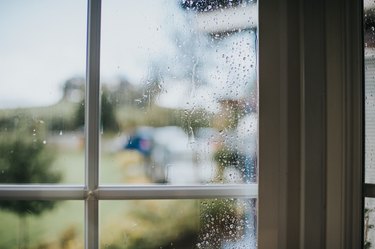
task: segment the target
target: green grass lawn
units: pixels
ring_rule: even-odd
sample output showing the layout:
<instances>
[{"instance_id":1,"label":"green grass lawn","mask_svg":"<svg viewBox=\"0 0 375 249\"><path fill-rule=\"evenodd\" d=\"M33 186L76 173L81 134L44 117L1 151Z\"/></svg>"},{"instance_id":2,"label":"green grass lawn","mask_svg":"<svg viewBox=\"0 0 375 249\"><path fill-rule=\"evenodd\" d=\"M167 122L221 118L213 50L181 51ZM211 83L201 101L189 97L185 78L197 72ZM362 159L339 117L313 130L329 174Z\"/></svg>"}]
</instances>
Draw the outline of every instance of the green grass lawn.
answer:
<instances>
[{"instance_id":1,"label":"green grass lawn","mask_svg":"<svg viewBox=\"0 0 375 249\"><path fill-rule=\"evenodd\" d=\"M66 234L71 233L70 237L76 241L76 244L80 242L83 244L83 220L84 206L82 201L59 201L54 209L50 211L47 211L40 216L35 216L31 215L25 219L27 219L27 225L25 228L28 235L29 248L41 248L37 246L46 245L59 244L66 236ZM0 248L5 249L18 249L20 232L20 220L18 216L10 212L0 211ZM45 247L49 249L54 247Z\"/></svg>"},{"instance_id":2,"label":"green grass lawn","mask_svg":"<svg viewBox=\"0 0 375 249\"><path fill-rule=\"evenodd\" d=\"M58 152L56 159L53 166L55 170L59 171L63 173L63 184L84 184L84 176L85 166L84 149L78 150L66 150ZM124 179L125 173L121 168L117 153L101 153L100 158L99 168L100 174L100 179L101 183L106 184L113 184L115 183L119 184L123 183Z\"/></svg>"}]
</instances>

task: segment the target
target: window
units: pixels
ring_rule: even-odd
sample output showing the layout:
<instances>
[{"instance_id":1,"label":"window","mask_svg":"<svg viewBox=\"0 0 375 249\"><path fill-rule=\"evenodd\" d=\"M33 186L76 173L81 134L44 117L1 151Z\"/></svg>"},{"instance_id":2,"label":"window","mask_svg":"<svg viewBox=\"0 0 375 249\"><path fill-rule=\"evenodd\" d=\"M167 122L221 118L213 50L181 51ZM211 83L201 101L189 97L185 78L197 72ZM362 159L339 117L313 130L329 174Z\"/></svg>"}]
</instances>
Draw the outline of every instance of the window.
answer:
<instances>
[{"instance_id":1,"label":"window","mask_svg":"<svg viewBox=\"0 0 375 249\"><path fill-rule=\"evenodd\" d=\"M33 107L16 99L2 102L0 122L3 143L15 141L0 151L0 207L13 212L20 217L20 237L14 237L10 231L4 233L10 240L0 239L3 248L19 243L19 247L36 246L53 247L60 243L75 248L115 248L123 246L133 248L137 246L162 247L230 248L237 247L255 248L257 241L257 116L257 3L253 1L187 1L129 2L109 0L92 0L88 2L87 23L84 17L86 1L65 1L47 9L44 2L22 4L16 1L4 4L0 32L7 32L8 38L0 52L8 56L4 63L8 63L16 48L18 57L4 67L2 82L16 82L17 86L2 84L4 97L14 98L21 87L25 99L43 107ZM58 89L47 90L52 81L62 82L63 94L59 96ZM44 210L51 210L49 219L41 216L40 220L28 217L28 213L43 215ZM12 226L16 217L2 211L5 220ZM59 223L63 218L65 227L61 226L52 229L42 223ZM29 226L38 227L38 232L28 234ZM39 93L32 97L34 80ZM42 236L44 226L49 232L49 239ZM86 58L86 78L82 77ZM58 157L53 163L48 153ZM83 37L85 25L88 38ZM59 104L52 104L60 97ZM46 148L55 151L46 153ZM30 72L27 76L20 72Z\"/></svg>"},{"instance_id":2,"label":"window","mask_svg":"<svg viewBox=\"0 0 375 249\"><path fill-rule=\"evenodd\" d=\"M176 248L186 241L194 241L193 247L207 248L208 241L213 248L242 246L246 239L256 234L259 248L358 248L363 241L364 225L363 199L375 196L370 184L363 185L362 104L364 99L362 86L363 64L363 1L218 1L233 6L223 9L212 1L176 1L180 15L169 13L162 24L157 8L174 9L172 1L149 5L138 11L130 9L139 4L110 0L55 1L55 8L45 1L21 3L16 1L1 2L0 43L1 66L0 71L0 129L2 143L15 141L38 159L36 164L7 147L0 161L0 205L16 211L11 201L22 201L18 214L35 213L51 217L41 224L41 219L26 218L26 223L20 219L20 228L33 227L34 232L13 236L9 225L0 226L0 234L6 234L7 240L0 240L1 246L7 248L16 244L49 247L53 246L81 248L115 247L118 243L130 245L137 243ZM210 149L194 158L188 153L177 154L179 148L187 149L176 144L168 151L171 140L157 145L158 154L150 155L151 138L168 134L188 145L191 151L219 131L219 136L231 136L228 131L241 131L231 128L217 129L210 114L222 109L239 110L239 102L228 98L214 106L210 98L205 102L200 101L203 89L209 86L208 82L220 82L219 77L246 77L251 75L216 69L227 62L226 53L229 64L236 63L246 67L251 60L255 61L258 86L255 91L233 92L240 95L252 92L259 102L259 143L256 164L240 156L240 151L223 151L215 157ZM14 166L19 160L22 169L42 173L31 181L24 173L22 181L10 178L8 157ZM248 48L244 61L235 62L230 58L241 51L235 42ZM166 24L181 25L175 30L173 39L163 40L160 35L169 30ZM0 211L2 224L14 224L18 216ZM157 244L147 243L143 234L153 236L158 233L166 236L168 241L152 240ZM239 173L237 165L262 165L255 170ZM228 217L237 230L220 230ZM225 166L219 174L212 174L213 164L220 162ZM123 35L133 33L145 38L131 42ZM242 223L257 221L256 229L243 229ZM223 31L218 12L230 19ZM192 158L199 159L194 162L201 170L183 165ZM54 151L55 161L48 157L42 147ZM134 86L135 79L141 79L142 90ZM64 223L51 227L60 217L64 217ZM240 117L223 114L225 121ZM184 89L186 81L192 84L196 88ZM138 19L123 21L135 13ZM178 61L183 61L186 68L181 71ZM146 22L138 31L131 28ZM254 48L258 49L258 57L252 57ZM233 53L221 52L225 46ZM12 137L7 136L16 129L18 133ZM148 65L145 70L138 71L141 65ZM60 82L61 90L51 82ZM175 110L178 105L188 112ZM240 28L244 16L247 24ZM140 51L147 51L139 56L133 56ZM170 214L168 222L164 222L166 214ZM64 100L54 106L56 99ZM253 123L251 117L244 125ZM55 173L64 168L63 175ZM73 219L74 225L65 228ZM170 84L174 76L177 84ZM116 231L127 231L119 236ZM195 56L199 50L204 56ZM28 172L15 170L15 174ZM83 89L86 97L82 103ZM11 59L10 54L19 55Z\"/></svg>"},{"instance_id":3,"label":"window","mask_svg":"<svg viewBox=\"0 0 375 249\"><path fill-rule=\"evenodd\" d=\"M364 164L365 168L365 177L364 181L365 185L364 193L364 209L363 213L364 217L364 248L373 248L374 244L374 232L373 228L374 218L374 195L373 191L374 185L374 165L373 161L374 141L374 134L373 130L374 126L374 120L373 116L374 110L374 78L373 80L374 62L374 7L372 3L364 3L364 64L365 68L364 89L364 113L365 117L364 124L365 135L364 139L365 143Z\"/></svg>"}]
</instances>

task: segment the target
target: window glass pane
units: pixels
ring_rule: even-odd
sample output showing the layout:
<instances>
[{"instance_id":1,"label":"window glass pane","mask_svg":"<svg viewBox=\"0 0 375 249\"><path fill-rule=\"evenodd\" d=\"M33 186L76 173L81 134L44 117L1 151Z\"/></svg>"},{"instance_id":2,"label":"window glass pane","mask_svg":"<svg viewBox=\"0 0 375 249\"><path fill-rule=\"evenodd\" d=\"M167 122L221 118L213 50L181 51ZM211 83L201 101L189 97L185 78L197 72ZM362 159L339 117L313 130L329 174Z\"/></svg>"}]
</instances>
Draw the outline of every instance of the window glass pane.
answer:
<instances>
[{"instance_id":1,"label":"window glass pane","mask_svg":"<svg viewBox=\"0 0 375 249\"><path fill-rule=\"evenodd\" d=\"M83 183L83 120L80 116L84 94L86 18L86 0L49 1L43 0L34 1L15 1L0 1L0 136L0 183Z\"/></svg>"},{"instance_id":2,"label":"window glass pane","mask_svg":"<svg viewBox=\"0 0 375 249\"><path fill-rule=\"evenodd\" d=\"M375 208L375 199L373 198L365 198L364 222L364 248L375 248L375 220L375 212L374 214Z\"/></svg>"},{"instance_id":3,"label":"window glass pane","mask_svg":"<svg viewBox=\"0 0 375 249\"><path fill-rule=\"evenodd\" d=\"M367 3L365 0L364 21L364 40L365 44L364 48L365 66L365 136L365 183L375 183L375 5Z\"/></svg>"},{"instance_id":4,"label":"window glass pane","mask_svg":"<svg viewBox=\"0 0 375 249\"><path fill-rule=\"evenodd\" d=\"M249 249L256 248L255 229L256 224L255 199L217 199L213 200L148 200L126 201L100 201L100 242L101 248L141 248L145 249L162 248L244 248Z\"/></svg>"},{"instance_id":5,"label":"window glass pane","mask_svg":"<svg viewBox=\"0 0 375 249\"><path fill-rule=\"evenodd\" d=\"M0 248L8 249L19 248L69 248L84 249L83 232L84 217L83 208L83 201L60 201L56 202L46 201L0 201Z\"/></svg>"},{"instance_id":6,"label":"window glass pane","mask_svg":"<svg viewBox=\"0 0 375 249\"><path fill-rule=\"evenodd\" d=\"M151 1L132 1L104 0L102 8L101 75L102 92L101 99L102 111L101 122L102 132L100 180L105 183L150 184L155 183L178 184L238 183L257 182L257 164L256 160L257 142L257 71L256 44L257 10L255 1Z\"/></svg>"},{"instance_id":7,"label":"window glass pane","mask_svg":"<svg viewBox=\"0 0 375 249\"><path fill-rule=\"evenodd\" d=\"M375 33L372 32L370 27L370 30L366 30L365 37L365 79L365 183L375 183L375 129L375 50L373 44L371 42L375 37ZM373 21L375 26L375 16L370 15L366 18L365 16L365 27L371 22L366 20L369 19Z\"/></svg>"}]
</instances>

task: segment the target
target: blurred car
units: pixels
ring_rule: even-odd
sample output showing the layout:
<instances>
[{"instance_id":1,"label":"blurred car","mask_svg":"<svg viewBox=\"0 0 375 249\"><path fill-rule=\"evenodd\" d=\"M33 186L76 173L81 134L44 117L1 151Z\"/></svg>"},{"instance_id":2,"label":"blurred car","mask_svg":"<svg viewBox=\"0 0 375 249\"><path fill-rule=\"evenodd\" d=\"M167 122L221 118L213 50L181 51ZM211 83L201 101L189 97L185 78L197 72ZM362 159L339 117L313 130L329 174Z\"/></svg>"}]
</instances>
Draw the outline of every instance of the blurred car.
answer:
<instances>
[{"instance_id":1,"label":"blurred car","mask_svg":"<svg viewBox=\"0 0 375 249\"><path fill-rule=\"evenodd\" d=\"M172 167L174 165L181 165L182 162L186 165L192 165L193 161L193 151L189 145L189 138L182 128L174 126L169 126L165 127L156 128L146 127L139 127L134 134L130 136L124 147L125 150L136 150L144 156L145 162L145 173L153 182L164 183L168 181L168 167Z\"/></svg>"},{"instance_id":2,"label":"blurred car","mask_svg":"<svg viewBox=\"0 0 375 249\"><path fill-rule=\"evenodd\" d=\"M135 133L131 135L124 146L125 151L126 150L135 150L141 153L143 156L148 157L152 154L151 153L153 146L153 138L152 136L153 132L153 128L147 127L139 127Z\"/></svg>"}]
</instances>

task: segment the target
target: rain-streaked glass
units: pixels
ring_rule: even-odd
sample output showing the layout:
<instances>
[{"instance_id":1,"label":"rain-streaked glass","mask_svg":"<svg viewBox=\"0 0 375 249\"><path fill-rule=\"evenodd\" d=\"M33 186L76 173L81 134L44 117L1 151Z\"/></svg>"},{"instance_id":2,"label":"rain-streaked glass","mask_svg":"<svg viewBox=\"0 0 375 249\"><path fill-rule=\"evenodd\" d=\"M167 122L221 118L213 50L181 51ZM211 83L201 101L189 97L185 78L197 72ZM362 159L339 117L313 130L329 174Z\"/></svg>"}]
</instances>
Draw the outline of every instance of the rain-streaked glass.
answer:
<instances>
[{"instance_id":1,"label":"rain-streaked glass","mask_svg":"<svg viewBox=\"0 0 375 249\"><path fill-rule=\"evenodd\" d=\"M84 171L83 140L83 120L80 116L81 104L84 97L86 38L86 20L87 4L85 0L49 1L44 0L30 1L13 0L11 1L0 1L0 174L0 184L7 183L17 184L36 183L82 183Z\"/></svg>"},{"instance_id":2,"label":"rain-streaked glass","mask_svg":"<svg viewBox=\"0 0 375 249\"><path fill-rule=\"evenodd\" d=\"M27 248L35 248L52 249L57 248L72 249L84 249L83 233L84 221L84 207L82 201L9 201L0 200L0 248L4 249Z\"/></svg>"},{"instance_id":3,"label":"rain-streaked glass","mask_svg":"<svg viewBox=\"0 0 375 249\"><path fill-rule=\"evenodd\" d=\"M373 248L375 248L375 199L373 198L365 198L364 220L364 248L368 249Z\"/></svg>"},{"instance_id":4,"label":"rain-streaked glass","mask_svg":"<svg viewBox=\"0 0 375 249\"><path fill-rule=\"evenodd\" d=\"M375 183L375 5L365 4L364 15L364 52L365 80L365 101L364 105L365 109L365 183Z\"/></svg>"},{"instance_id":5,"label":"rain-streaked glass","mask_svg":"<svg viewBox=\"0 0 375 249\"><path fill-rule=\"evenodd\" d=\"M365 73L364 92L365 98L364 102L365 114L365 134L364 138L365 142L365 183L375 184L375 4L370 1L364 0L364 59ZM364 246L365 249L375 248L375 198L365 198L364 208L363 212L364 218L363 230Z\"/></svg>"},{"instance_id":6,"label":"rain-streaked glass","mask_svg":"<svg viewBox=\"0 0 375 249\"><path fill-rule=\"evenodd\" d=\"M100 248L142 248L146 249L161 248L236 248L256 249L256 199L211 199L209 200L146 200L124 201L100 201Z\"/></svg>"},{"instance_id":7,"label":"rain-streaked glass","mask_svg":"<svg viewBox=\"0 0 375 249\"><path fill-rule=\"evenodd\" d=\"M257 104L257 10L255 1L149 1L133 1L103 0L102 5L101 64L101 128L102 132L101 143L100 183L149 184L159 183L168 184L252 183L257 181L257 125L258 121Z\"/></svg>"}]
</instances>

